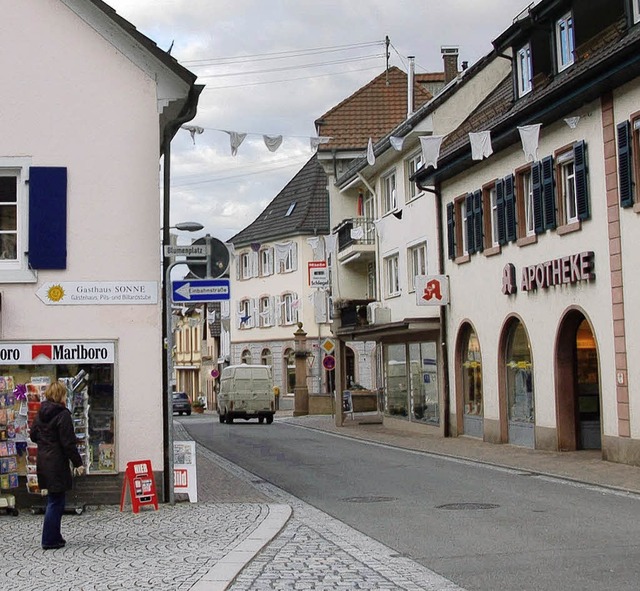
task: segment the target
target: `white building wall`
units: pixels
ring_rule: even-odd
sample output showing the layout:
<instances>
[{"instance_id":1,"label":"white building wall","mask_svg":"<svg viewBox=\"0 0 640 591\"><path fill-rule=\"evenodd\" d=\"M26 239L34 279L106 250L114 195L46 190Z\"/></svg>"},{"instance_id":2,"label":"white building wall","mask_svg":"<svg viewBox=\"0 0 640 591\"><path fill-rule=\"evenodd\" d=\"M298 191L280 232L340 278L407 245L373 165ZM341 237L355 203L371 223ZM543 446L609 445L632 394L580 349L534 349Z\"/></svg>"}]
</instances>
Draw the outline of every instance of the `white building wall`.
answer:
<instances>
[{"instance_id":1,"label":"white building wall","mask_svg":"<svg viewBox=\"0 0 640 591\"><path fill-rule=\"evenodd\" d=\"M449 342L455 343L461 324L467 319L476 329L481 348L483 369L484 412L486 418L498 420L498 344L505 321L512 314L517 314L522 320L529 336L534 370L535 420L537 426L556 427L555 384L555 341L562 316L572 306L581 308L593 326L599 352L603 429L605 435L617 435L617 422L614 366L614 349L611 313L611 287L609 269L607 221L602 144L602 120L598 101L570 115L582 115L579 124L573 131L562 121L541 129L538 158L552 154L558 148L582 139L587 142L591 219L584 221L580 231L564 235L552 230L538 236L537 244L521 247L513 243L503 246L500 255L487 257L481 253L472 255L469 263L455 264L447 259L446 272L450 277L451 297L448 318ZM520 273L523 267L585 251L595 251L595 280L570 286L559 286L528 293L520 290ZM526 163L523 151L518 144L476 165L465 174L461 174L442 188L443 208L456 197L478 189L491 180L505 176ZM518 293L507 297L501 292L503 267L508 263L515 264ZM451 376L455 370L452 346L449 359ZM455 408L455 397L452 392L452 413Z\"/></svg>"},{"instance_id":2,"label":"white building wall","mask_svg":"<svg viewBox=\"0 0 640 591\"><path fill-rule=\"evenodd\" d=\"M68 168L68 259L65 271L38 271L36 283L2 284L2 340L65 340L113 339L117 341L116 386L116 431L118 469L123 471L128 460L149 457L156 469L162 468L162 370L161 300L155 305L81 306L53 306L42 303L34 294L43 283L73 281L160 280L159 247L160 204L158 174L159 129L155 82L60 2L52 0L24 0L3 6L0 60L3 82L0 92L2 111L1 156L26 156L34 166L64 166Z\"/></svg>"}]
</instances>

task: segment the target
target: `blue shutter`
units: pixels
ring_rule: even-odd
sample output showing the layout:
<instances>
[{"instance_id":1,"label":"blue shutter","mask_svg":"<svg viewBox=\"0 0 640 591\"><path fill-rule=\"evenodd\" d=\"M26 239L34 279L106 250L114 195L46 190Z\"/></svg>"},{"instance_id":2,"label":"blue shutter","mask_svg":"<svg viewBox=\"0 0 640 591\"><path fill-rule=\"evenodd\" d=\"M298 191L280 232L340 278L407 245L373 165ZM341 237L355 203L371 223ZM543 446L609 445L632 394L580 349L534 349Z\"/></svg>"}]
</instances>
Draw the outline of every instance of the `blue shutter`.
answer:
<instances>
[{"instance_id":1,"label":"blue shutter","mask_svg":"<svg viewBox=\"0 0 640 591\"><path fill-rule=\"evenodd\" d=\"M590 207L588 190L586 152L586 146L584 141L574 143L574 165L575 175L576 197L578 219L583 220L590 218Z\"/></svg>"},{"instance_id":2,"label":"blue shutter","mask_svg":"<svg viewBox=\"0 0 640 591\"><path fill-rule=\"evenodd\" d=\"M29 172L29 246L28 257L30 269L65 269L67 253L67 169L63 167L30 167Z\"/></svg>"},{"instance_id":3,"label":"blue shutter","mask_svg":"<svg viewBox=\"0 0 640 591\"><path fill-rule=\"evenodd\" d=\"M448 258L454 260L456 255L455 232L455 216L454 203L448 203L446 207L447 223L447 236Z\"/></svg>"},{"instance_id":4,"label":"blue shutter","mask_svg":"<svg viewBox=\"0 0 640 591\"><path fill-rule=\"evenodd\" d=\"M533 199L533 209L535 233L538 234L544 233L543 212L542 185L542 179L541 162L533 162L531 170L532 191Z\"/></svg>"},{"instance_id":5,"label":"blue shutter","mask_svg":"<svg viewBox=\"0 0 640 591\"><path fill-rule=\"evenodd\" d=\"M506 240L510 242L517 240L517 223L515 201L514 179L513 175L509 175L504 178L504 203Z\"/></svg>"},{"instance_id":6,"label":"blue shutter","mask_svg":"<svg viewBox=\"0 0 640 591\"><path fill-rule=\"evenodd\" d=\"M466 234L467 250L469 254L474 254L476 251L476 243L475 236L473 204L473 193L468 193L465 199L466 219Z\"/></svg>"},{"instance_id":7,"label":"blue shutter","mask_svg":"<svg viewBox=\"0 0 640 591\"><path fill-rule=\"evenodd\" d=\"M473 193L473 220L474 228L475 248L476 252L481 252L484 250L483 231L483 212L482 191L478 190Z\"/></svg>"},{"instance_id":8,"label":"blue shutter","mask_svg":"<svg viewBox=\"0 0 640 591\"><path fill-rule=\"evenodd\" d=\"M505 189L503 179L498 179L495 186L496 192L497 220L497 227L498 241L499 245L503 245L507 242L506 238L505 213Z\"/></svg>"},{"instance_id":9,"label":"blue shutter","mask_svg":"<svg viewBox=\"0 0 640 591\"><path fill-rule=\"evenodd\" d=\"M554 229L556 226L556 203L554 185L554 177L553 156L548 156L541 161L542 179L542 193L544 221L544 229Z\"/></svg>"},{"instance_id":10,"label":"blue shutter","mask_svg":"<svg viewBox=\"0 0 640 591\"><path fill-rule=\"evenodd\" d=\"M617 125L618 166L619 178L619 185L620 205L623 207L631 207L634 201L633 178L631 131L631 126L629 121L625 121Z\"/></svg>"}]
</instances>

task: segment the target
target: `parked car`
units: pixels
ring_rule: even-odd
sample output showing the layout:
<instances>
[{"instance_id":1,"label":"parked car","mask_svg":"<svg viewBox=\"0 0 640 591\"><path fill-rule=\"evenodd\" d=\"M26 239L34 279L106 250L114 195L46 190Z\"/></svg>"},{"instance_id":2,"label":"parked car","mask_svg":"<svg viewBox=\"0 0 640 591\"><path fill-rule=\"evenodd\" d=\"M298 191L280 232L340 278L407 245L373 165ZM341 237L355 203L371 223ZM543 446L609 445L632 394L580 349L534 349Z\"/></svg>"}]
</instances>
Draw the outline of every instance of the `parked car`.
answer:
<instances>
[{"instance_id":1,"label":"parked car","mask_svg":"<svg viewBox=\"0 0 640 591\"><path fill-rule=\"evenodd\" d=\"M191 406L191 402L188 396L185 392L173 392L173 413L177 412L180 416L184 413L190 416L192 411Z\"/></svg>"}]
</instances>

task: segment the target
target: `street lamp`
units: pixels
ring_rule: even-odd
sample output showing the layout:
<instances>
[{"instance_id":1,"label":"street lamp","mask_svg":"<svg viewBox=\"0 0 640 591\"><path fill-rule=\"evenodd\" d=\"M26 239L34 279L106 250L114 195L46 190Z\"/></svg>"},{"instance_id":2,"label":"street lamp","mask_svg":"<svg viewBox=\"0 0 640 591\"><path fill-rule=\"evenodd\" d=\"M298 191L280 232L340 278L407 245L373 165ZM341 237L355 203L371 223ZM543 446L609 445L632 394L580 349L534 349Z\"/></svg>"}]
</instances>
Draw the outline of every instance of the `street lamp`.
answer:
<instances>
[{"instance_id":1,"label":"street lamp","mask_svg":"<svg viewBox=\"0 0 640 591\"><path fill-rule=\"evenodd\" d=\"M171 308L170 272L174 265L184 262L180 261L171 263L170 257L163 254L163 311L162 334L165 347L165 359L162 367L163 371L163 384L165 388L165 394L163 398L163 413L165 419L163 423L164 455L164 477L163 481L165 493L165 502L168 498L171 505L175 504L173 471L174 467L173 440L173 412L171 378L172 357ZM170 229L193 232L202 230L205 226L196 222L184 222L169 226L164 226L163 231L163 247L170 246Z\"/></svg>"}]
</instances>

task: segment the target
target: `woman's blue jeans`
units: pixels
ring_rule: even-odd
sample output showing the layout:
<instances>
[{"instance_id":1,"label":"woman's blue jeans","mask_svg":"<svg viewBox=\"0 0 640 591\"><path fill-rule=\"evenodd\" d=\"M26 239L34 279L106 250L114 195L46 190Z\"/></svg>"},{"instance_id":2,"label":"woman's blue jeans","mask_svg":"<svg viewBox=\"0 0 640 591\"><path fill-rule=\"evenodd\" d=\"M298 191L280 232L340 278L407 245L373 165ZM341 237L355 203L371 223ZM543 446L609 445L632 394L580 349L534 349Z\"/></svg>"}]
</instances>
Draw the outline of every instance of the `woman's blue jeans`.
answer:
<instances>
[{"instance_id":1,"label":"woman's blue jeans","mask_svg":"<svg viewBox=\"0 0 640 591\"><path fill-rule=\"evenodd\" d=\"M42 534L42 546L55 546L61 544L63 540L61 533L61 522L65 507L65 491L56 493L49 492L47 498L47 504L44 518Z\"/></svg>"}]
</instances>

